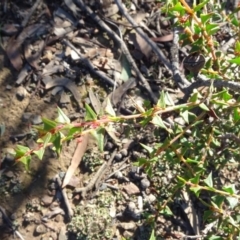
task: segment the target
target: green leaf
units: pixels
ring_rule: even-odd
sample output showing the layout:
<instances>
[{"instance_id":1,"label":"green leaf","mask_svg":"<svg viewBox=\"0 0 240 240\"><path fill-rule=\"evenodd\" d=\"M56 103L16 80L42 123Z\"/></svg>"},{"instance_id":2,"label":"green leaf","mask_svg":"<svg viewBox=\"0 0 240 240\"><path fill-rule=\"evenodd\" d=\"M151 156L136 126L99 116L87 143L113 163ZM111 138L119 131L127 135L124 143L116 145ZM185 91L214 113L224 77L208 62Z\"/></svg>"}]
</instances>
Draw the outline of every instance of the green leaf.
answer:
<instances>
[{"instance_id":1,"label":"green leaf","mask_svg":"<svg viewBox=\"0 0 240 240\"><path fill-rule=\"evenodd\" d=\"M122 71L120 77L120 79L124 81L124 82L128 81L131 75L131 67L124 54L122 54L121 61L122 67Z\"/></svg>"},{"instance_id":2,"label":"green leaf","mask_svg":"<svg viewBox=\"0 0 240 240\"><path fill-rule=\"evenodd\" d=\"M195 187L190 187L190 190L195 193L196 196L198 197L200 193L201 189L201 187L197 186Z\"/></svg>"},{"instance_id":3,"label":"green leaf","mask_svg":"<svg viewBox=\"0 0 240 240\"><path fill-rule=\"evenodd\" d=\"M221 188L226 192L232 194L236 194L237 192L234 184L230 185L232 186L228 186Z\"/></svg>"},{"instance_id":4,"label":"green leaf","mask_svg":"<svg viewBox=\"0 0 240 240\"><path fill-rule=\"evenodd\" d=\"M200 175L201 174L197 174L195 177L190 179L189 181L194 184L198 184L199 183Z\"/></svg>"},{"instance_id":5,"label":"green leaf","mask_svg":"<svg viewBox=\"0 0 240 240\"><path fill-rule=\"evenodd\" d=\"M141 146L148 151L149 155L150 154L155 150L153 148L141 143L140 144Z\"/></svg>"},{"instance_id":6,"label":"green leaf","mask_svg":"<svg viewBox=\"0 0 240 240\"><path fill-rule=\"evenodd\" d=\"M57 119L55 120L56 122L64 124L65 123L69 124L70 122L70 120L65 114L59 107L57 107L58 115Z\"/></svg>"},{"instance_id":7,"label":"green leaf","mask_svg":"<svg viewBox=\"0 0 240 240\"><path fill-rule=\"evenodd\" d=\"M181 111L180 115L187 124L189 123L189 114L188 110L186 110L182 112Z\"/></svg>"},{"instance_id":8,"label":"green leaf","mask_svg":"<svg viewBox=\"0 0 240 240\"><path fill-rule=\"evenodd\" d=\"M68 131L67 138L69 139L73 138L74 134L78 134L79 132L79 135L82 131L82 127L73 127Z\"/></svg>"},{"instance_id":9,"label":"green leaf","mask_svg":"<svg viewBox=\"0 0 240 240\"><path fill-rule=\"evenodd\" d=\"M97 115L96 114L91 107L87 104L85 106L86 110L86 114L85 119L86 121L97 120Z\"/></svg>"},{"instance_id":10,"label":"green leaf","mask_svg":"<svg viewBox=\"0 0 240 240\"><path fill-rule=\"evenodd\" d=\"M160 213L165 215L166 216L173 216L173 214L169 207L167 205L165 208L160 211Z\"/></svg>"},{"instance_id":11,"label":"green leaf","mask_svg":"<svg viewBox=\"0 0 240 240\"><path fill-rule=\"evenodd\" d=\"M201 14L200 16L202 24L204 24L208 22L212 17L213 13L210 13L206 14Z\"/></svg>"},{"instance_id":12,"label":"green leaf","mask_svg":"<svg viewBox=\"0 0 240 240\"><path fill-rule=\"evenodd\" d=\"M46 147L49 142L50 142L52 135L49 131L42 139L43 143L43 146L38 150L33 151L33 153L34 153L38 156L40 160L42 160L45 150Z\"/></svg>"},{"instance_id":13,"label":"green leaf","mask_svg":"<svg viewBox=\"0 0 240 240\"><path fill-rule=\"evenodd\" d=\"M167 128L164 124L161 118L157 115L155 115L152 119L152 121L151 121L154 125L167 130Z\"/></svg>"},{"instance_id":14,"label":"green leaf","mask_svg":"<svg viewBox=\"0 0 240 240\"><path fill-rule=\"evenodd\" d=\"M225 200L226 199L225 196L221 196L218 195L214 196L213 195L212 199L214 203L219 207L217 208L221 208L222 204Z\"/></svg>"},{"instance_id":15,"label":"green leaf","mask_svg":"<svg viewBox=\"0 0 240 240\"><path fill-rule=\"evenodd\" d=\"M97 129L96 130L91 132L93 136L94 136L97 141L98 147L101 153L102 151L103 153L104 147L104 137L105 129L101 127Z\"/></svg>"},{"instance_id":16,"label":"green leaf","mask_svg":"<svg viewBox=\"0 0 240 240\"><path fill-rule=\"evenodd\" d=\"M2 137L5 131L5 125L4 124L0 124L0 137Z\"/></svg>"},{"instance_id":17,"label":"green leaf","mask_svg":"<svg viewBox=\"0 0 240 240\"><path fill-rule=\"evenodd\" d=\"M165 101L166 105L170 106L174 106L175 105L173 100L172 99L172 98L168 92L166 92L165 95Z\"/></svg>"},{"instance_id":18,"label":"green leaf","mask_svg":"<svg viewBox=\"0 0 240 240\"><path fill-rule=\"evenodd\" d=\"M43 128L45 131L49 131L53 129L57 126L57 123L56 122L49 119L43 117L42 120L44 125Z\"/></svg>"},{"instance_id":19,"label":"green leaf","mask_svg":"<svg viewBox=\"0 0 240 240\"><path fill-rule=\"evenodd\" d=\"M238 19L234 16L232 19L231 23L237 27L239 27L239 23Z\"/></svg>"},{"instance_id":20,"label":"green leaf","mask_svg":"<svg viewBox=\"0 0 240 240\"><path fill-rule=\"evenodd\" d=\"M237 58L234 58L230 60L228 60L228 62L238 64L236 65L240 65L240 57L235 57Z\"/></svg>"},{"instance_id":21,"label":"green leaf","mask_svg":"<svg viewBox=\"0 0 240 240\"><path fill-rule=\"evenodd\" d=\"M165 98L165 94L163 90L160 95L160 97L157 103L157 106L164 109L166 106Z\"/></svg>"},{"instance_id":22,"label":"green leaf","mask_svg":"<svg viewBox=\"0 0 240 240\"><path fill-rule=\"evenodd\" d=\"M62 149L61 139L61 135L59 132L57 133L52 137L51 141L53 144L55 148L55 150L58 155L59 156Z\"/></svg>"},{"instance_id":23,"label":"green leaf","mask_svg":"<svg viewBox=\"0 0 240 240\"><path fill-rule=\"evenodd\" d=\"M211 23L212 24L207 24L206 27L206 31L208 34L209 35L213 35L214 34L220 29L219 24Z\"/></svg>"},{"instance_id":24,"label":"green leaf","mask_svg":"<svg viewBox=\"0 0 240 240\"><path fill-rule=\"evenodd\" d=\"M240 53L240 41L236 41L235 46L235 52L236 52Z\"/></svg>"},{"instance_id":25,"label":"green leaf","mask_svg":"<svg viewBox=\"0 0 240 240\"><path fill-rule=\"evenodd\" d=\"M26 170L29 171L30 167L31 156L24 156L20 158L19 161L23 163L25 167Z\"/></svg>"},{"instance_id":26,"label":"green leaf","mask_svg":"<svg viewBox=\"0 0 240 240\"><path fill-rule=\"evenodd\" d=\"M113 108L110 100L108 96L107 99L107 100L105 109L104 109L106 113L107 113L111 116L114 116L115 118L116 114Z\"/></svg>"},{"instance_id":27,"label":"green leaf","mask_svg":"<svg viewBox=\"0 0 240 240\"><path fill-rule=\"evenodd\" d=\"M222 240L224 239L220 236L214 235L211 236L207 239L212 240Z\"/></svg>"},{"instance_id":28,"label":"green leaf","mask_svg":"<svg viewBox=\"0 0 240 240\"><path fill-rule=\"evenodd\" d=\"M23 156L28 152L31 150L27 147L21 145L17 145L15 149L16 154L15 157L18 158Z\"/></svg>"},{"instance_id":29,"label":"green leaf","mask_svg":"<svg viewBox=\"0 0 240 240\"><path fill-rule=\"evenodd\" d=\"M41 160L42 160L45 150L43 147L38 150L33 151L34 154Z\"/></svg>"},{"instance_id":30,"label":"green leaf","mask_svg":"<svg viewBox=\"0 0 240 240\"><path fill-rule=\"evenodd\" d=\"M206 0L202 2L194 7L193 9L195 13L197 12L206 5L209 1L210 0Z\"/></svg>"},{"instance_id":31,"label":"green leaf","mask_svg":"<svg viewBox=\"0 0 240 240\"><path fill-rule=\"evenodd\" d=\"M171 13L173 11L180 13L180 14L182 17L185 13L185 7L182 6L180 2L178 2L174 7L170 8Z\"/></svg>"},{"instance_id":32,"label":"green leaf","mask_svg":"<svg viewBox=\"0 0 240 240\"><path fill-rule=\"evenodd\" d=\"M233 209L237 206L238 202L238 199L235 197L228 197L226 198L229 203L230 208Z\"/></svg>"},{"instance_id":33,"label":"green leaf","mask_svg":"<svg viewBox=\"0 0 240 240\"><path fill-rule=\"evenodd\" d=\"M211 218L213 214L214 213L210 210L206 210L205 212L204 210L203 219L204 222L210 219L211 219Z\"/></svg>"},{"instance_id":34,"label":"green leaf","mask_svg":"<svg viewBox=\"0 0 240 240\"><path fill-rule=\"evenodd\" d=\"M238 224L236 223L234 219L230 216L228 216L228 222L232 225L237 228L239 228Z\"/></svg>"},{"instance_id":35,"label":"green leaf","mask_svg":"<svg viewBox=\"0 0 240 240\"><path fill-rule=\"evenodd\" d=\"M156 240L154 228L151 233L150 239L148 240Z\"/></svg>"},{"instance_id":36,"label":"green leaf","mask_svg":"<svg viewBox=\"0 0 240 240\"><path fill-rule=\"evenodd\" d=\"M207 185L208 186L212 188L213 186L212 176L212 172L210 172L210 173L206 179L204 181Z\"/></svg>"},{"instance_id":37,"label":"green leaf","mask_svg":"<svg viewBox=\"0 0 240 240\"><path fill-rule=\"evenodd\" d=\"M234 108L233 112L233 116L234 122L237 122L240 118L240 112L238 108Z\"/></svg>"},{"instance_id":38,"label":"green leaf","mask_svg":"<svg viewBox=\"0 0 240 240\"><path fill-rule=\"evenodd\" d=\"M204 103L200 103L202 104L199 104L199 107L204 110L207 111L209 111L209 109Z\"/></svg>"},{"instance_id":39,"label":"green leaf","mask_svg":"<svg viewBox=\"0 0 240 240\"><path fill-rule=\"evenodd\" d=\"M187 158L186 161L188 163L193 163L198 164L200 162L198 160L194 160L194 159Z\"/></svg>"},{"instance_id":40,"label":"green leaf","mask_svg":"<svg viewBox=\"0 0 240 240\"><path fill-rule=\"evenodd\" d=\"M189 102L196 102L197 101L199 97L199 93L195 91L191 96L189 100Z\"/></svg>"},{"instance_id":41,"label":"green leaf","mask_svg":"<svg viewBox=\"0 0 240 240\"><path fill-rule=\"evenodd\" d=\"M139 165L139 167L144 165L149 161L145 158L138 158L138 162L136 163L138 167Z\"/></svg>"}]
</instances>

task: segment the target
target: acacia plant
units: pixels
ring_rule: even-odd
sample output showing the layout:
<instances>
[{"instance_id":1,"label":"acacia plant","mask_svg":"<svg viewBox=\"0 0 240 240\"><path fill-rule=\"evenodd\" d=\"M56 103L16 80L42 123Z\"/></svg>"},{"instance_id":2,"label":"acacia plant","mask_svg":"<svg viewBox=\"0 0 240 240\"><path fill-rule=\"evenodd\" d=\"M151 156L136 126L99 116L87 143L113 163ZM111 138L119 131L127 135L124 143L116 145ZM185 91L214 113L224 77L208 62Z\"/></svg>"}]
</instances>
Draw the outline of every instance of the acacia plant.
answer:
<instances>
[{"instance_id":1,"label":"acacia plant","mask_svg":"<svg viewBox=\"0 0 240 240\"><path fill-rule=\"evenodd\" d=\"M45 149L52 144L56 152L60 154L63 143L73 139L80 139L84 134L91 133L96 137L100 151L103 151L105 131L110 127L126 123L134 128L134 124L138 123L142 128L150 124L165 131L166 137L159 142L149 145L141 145L148 151L148 156L139 158L135 164L142 167L152 179L162 178L164 169L172 170L172 175L177 177L171 179L171 184L159 187L158 180L151 182L158 196L155 213L149 213L147 219L153 226L157 226L157 215L162 214L172 214L171 209L183 192L187 192L191 198L202 204L203 208L201 227L201 236L207 239L240 239L240 232L239 197L238 192L239 184L237 175L233 183L230 179L225 179L223 184L220 180L223 172L228 172L232 169L239 169L238 161L240 157L239 148L240 109L239 94L235 91L222 86L229 81L238 84L240 57L239 21L236 15L239 7L227 14L224 3L217 1L202 1L197 5L189 6L185 0L169 0L163 6L162 10L167 18L174 21L173 29L180 27L184 30L180 34L179 47L190 46L189 54L197 53L204 57L205 63L197 76L193 73L194 63L186 77L190 84L194 81L202 81L203 77L212 83L203 89L196 88L185 103L175 104L167 92L162 92L156 105L152 106L148 104L137 106L137 113L129 116L116 116L109 99L103 114L97 115L87 103L85 119L79 123L71 122L59 107L57 120L42 119L44 125L35 128L38 134L38 149L32 149L18 145L15 150L14 155L17 162L22 162L28 168L32 155L37 155L39 159L42 159ZM224 39L229 40L233 36L236 42L229 49L233 51L223 51L220 41ZM170 126L165 123L166 115L181 118L181 124L176 121ZM150 238L153 239L160 234L155 230ZM225 81L223 85L217 84Z\"/></svg>"}]
</instances>

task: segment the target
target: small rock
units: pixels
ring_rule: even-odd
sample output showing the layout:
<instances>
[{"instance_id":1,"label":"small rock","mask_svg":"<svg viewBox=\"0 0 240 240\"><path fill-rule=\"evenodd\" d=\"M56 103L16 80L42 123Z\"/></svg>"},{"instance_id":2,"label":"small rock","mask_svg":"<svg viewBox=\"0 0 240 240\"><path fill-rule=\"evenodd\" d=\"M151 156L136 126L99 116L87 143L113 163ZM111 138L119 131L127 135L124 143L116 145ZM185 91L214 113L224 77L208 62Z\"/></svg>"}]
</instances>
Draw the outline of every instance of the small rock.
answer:
<instances>
[{"instance_id":1,"label":"small rock","mask_svg":"<svg viewBox=\"0 0 240 240\"><path fill-rule=\"evenodd\" d=\"M114 146L114 144L113 143L108 141L106 145L106 150L111 150Z\"/></svg>"},{"instance_id":2,"label":"small rock","mask_svg":"<svg viewBox=\"0 0 240 240\"><path fill-rule=\"evenodd\" d=\"M51 235L50 235L52 239L53 240L57 240L58 238L57 233L55 232L51 232Z\"/></svg>"},{"instance_id":3,"label":"small rock","mask_svg":"<svg viewBox=\"0 0 240 240\"><path fill-rule=\"evenodd\" d=\"M121 161L122 159L122 154L121 153L117 153L114 158L117 160L115 161Z\"/></svg>"},{"instance_id":4,"label":"small rock","mask_svg":"<svg viewBox=\"0 0 240 240\"><path fill-rule=\"evenodd\" d=\"M116 209L115 204L111 204L109 211L109 215L113 218L117 217L116 216Z\"/></svg>"},{"instance_id":5,"label":"small rock","mask_svg":"<svg viewBox=\"0 0 240 240\"><path fill-rule=\"evenodd\" d=\"M125 230L134 230L136 228L136 224L133 222L121 222L118 226Z\"/></svg>"},{"instance_id":6,"label":"small rock","mask_svg":"<svg viewBox=\"0 0 240 240\"><path fill-rule=\"evenodd\" d=\"M116 172L115 172L114 176L118 179L122 179L123 177L123 176L122 172L118 171Z\"/></svg>"},{"instance_id":7,"label":"small rock","mask_svg":"<svg viewBox=\"0 0 240 240\"><path fill-rule=\"evenodd\" d=\"M24 99L27 94L27 92L25 88L21 86L17 88L16 96L19 101L22 101Z\"/></svg>"},{"instance_id":8,"label":"small rock","mask_svg":"<svg viewBox=\"0 0 240 240\"><path fill-rule=\"evenodd\" d=\"M23 113L22 117L22 121L25 122L29 121L30 117L31 119L32 113L28 112L24 112L26 113Z\"/></svg>"},{"instance_id":9,"label":"small rock","mask_svg":"<svg viewBox=\"0 0 240 240\"><path fill-rule=\"evenodd\" d=\"M10 179L14 177L14 173L12 171L8 171L4 173L4 177L5 175L7 178L11 178Z\"/></svg>"},{"instance_id":10,"label":"small rock","mask_svg":"<svg viewBox=\"0 0 240 240\"><path fill-rule=\"evenodd\" d=\"M77 177L76 176L72 176L68 184L67 185L71 187L75 188L79 185L80 181L81 180Z\"/></svg>"},{"instance_id":11,"label":"small rock","mask_svg":"<svg viewBox=\"0 0 240 240\"><path fill-rule=\"evenodd\" d=\"M61 227L58 237L58 240L67 240L68 239L66 235L66 231L65 227Z\"/></svg>"},{"instance_id":12,"label":"small rock","mask_svg":"<svg viewBox=\"0 0 240 240\"><path fill-rule=\"evenodd\" d=\"M174 122L182 126L186 125L185 124L185 122L183 118L181 117L176 117L174 120Z\"/></svg>"},{"instance_id":13,"label":"small rock","mask_svg":"<svg viewBox=\"0 0 240 240\"><path fill-rule=\"evenodd\" d=\"M52 182L49 186L49 189L52 190L56 190L58 188L58 184L56 182Z\"/></svg>"},{"instance_id":14,"label":"small rock","mask_svg":"<svg viewBox=\"0 0 240 240\"><path fill-rule=\"evenodd\" d=\"M31 123L34 125L38 125L42 123L42 119L40 115L33 115L31 118Z\"/></svg>"},{"instance_id":15,"label":"small rock","mask_svg":"<svg viewBox=\"0 0 240 240\"><path fill-rule=\"evenodd\" d=\"M35 230L36 234L40 235L46 233L47 231L46 227L43 225L41 224L37 226Z\"/></svg>"},{"instance_id":16,"label":"small rock","mask_svg":"<svg viewBox=\"0 0 240 240\"><path fill-rule=\"evenodd\" d=\"M156 197L152 194L148 195L148 200L151 204L152 203L156 201Z\"/></svg>"},{"instance_id":17,"label":"small rock","mask_svg":"<svg viewBox=\"0 0 240 240\"><path fill-rule=\"evenodd\" d=\"M64 92L62 92L60 99L60 104L69 104L71 101L69 95Z\"/></svg>"},{"instance_id":18,"label":"small rock","mask_svg":"<svg viewBox=\"0 0 240 240\"><path fill-rule=\"evenodd\" d=\"M50 206L53 201L53 196L44 195L46 196L42 197L41 202L42 205L45 206Z\"/></svg>"},{"instance_id":19,"label":"small rock","mask_svg":"<svg viewBox=\"0 0 240 240\"><path fill-rule=\"evenodd\" d=\"M124 238L131 239L133 235L133 233L129 231L124 231L123 234Z\"/></svg>"},{"instance_id":20,"label":"small rock","mask_svg":"<svg viewBox=\"0 0 240 240\"><path fill-rule=\"evenodd\" d=\"M141 212L143 209L143 197L142 196L138 196L138 208Z\"/></svg>"},{"instance_id":21,"label":"small rock","mask_svg":"<svg viewBox=\"0 0 240 240\"><path fill-rule=\"evenodd\" d=\"M121 153L123 157L125 157L129 154L128 153L127 149L123 149L119 152Z\"/></svg>"},{"instance_id":22,"label":"small rock","mask_svg":"<svg viewBox=\"0 0 240 240\"><path fill-rule=\"evenodd\" d=\"M140 192L139 188L133 183L131 182L123 186L123 190L125 190L125 191L128 195L132 195L139 194Z\"/></svg>"},{"instance_id":23,"label":"small rock","mask_svg":"<svg viewBox=\"0 0 240 240\"><path fill-rule=\"evenodd\" d=\"M103 191L107 189L107 187L106 183L102 183L99 188L100 191Z\"/></svg>"},{"instance_id":24,"label":"small rock","mask_svg":"<svg viewBox=\"0 0 240 240\"><path fill-rule=\"evenodd\" d=\"M128 210L131 211L135 211L136 209L136 204L133 202L129 202L128 205Z\"/></svg>"},{"instance_id":25,"label":"small rock","mask_svg":"<svg viewBox=\"0 0 240 240\"><path fill-rule=\"evenodd\" d=\"M12 88L12 86L11 85L7 85L6 88L6 90L11 90Z\"/></svg>"},{"instance_id":26,"label":"small rock","mask_svg":"<svg viewBox=\"0 0 240 240\"><path fill-rule=\"evenodd\" d=\"M42 62L46 63L46 64L50 62L52 60L53 56L52 52L50 50L46 50L45 52L44 50L44 55L42 57Z\"/></svg>"},{"instance_id":27,"label":"small rock","mask_svg":"<svg viewBox=\"0 0 240 240\"><path fill-rule=\"evenodd\" d=\"M50 97L52 96L47 96L43 98L44 102L47 103L51 103L52 98Z\"/></svg>"},{"instance_id":28,"label":"small rock","mask_svg":"<svg viewBox=\"0 0 240 240\"><path fill-rule=\"evenodd\" d=\"M150 182L147 178L143 178L140 183L141 184L141 188L144 190L150 186Z\"/></svg>"},{"instance_id":29,"label":"small rock","mask_svg":"<svg viewBox=\"0 0 240 240\"><path fill-rule=\"evenodd\" d=\"M125 214L130 217L131 217L135 220L139 220L141 217L141 211L140 211L136 208L136 204L133 202L129 202L129 203L125 211Z\"/></svg>"},{"instance_id":30,"label":"small rock","mask_svg":"<svg viewBox=\"0 0 240 240\"><path fill-rule=\"evenodd\" d=\"M60 92L63 91L64 88L62 86L58 86L54 88L51 93L54 97L55 96Z\"/></svg>"},{"instance_id":31,"label":"small rock","mask_svg":"<svg viewBox=\"0 0 240 240\"><path fill-rule=\"evenodd\" d=\"M58 222L63 222L64 218L62 215L58 214L55 218L55 221Z\"/></svg>"}]
</instances>

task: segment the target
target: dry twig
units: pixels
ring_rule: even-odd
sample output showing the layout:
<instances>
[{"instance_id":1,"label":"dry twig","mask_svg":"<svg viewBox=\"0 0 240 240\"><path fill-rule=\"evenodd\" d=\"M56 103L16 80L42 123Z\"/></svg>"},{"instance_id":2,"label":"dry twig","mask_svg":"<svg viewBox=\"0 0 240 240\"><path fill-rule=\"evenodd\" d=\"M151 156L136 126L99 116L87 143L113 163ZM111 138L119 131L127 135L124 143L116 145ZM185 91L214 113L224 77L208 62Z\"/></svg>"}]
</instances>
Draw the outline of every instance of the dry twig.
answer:
<instances>
[{"instance_id":1,"label":"dry twig","mask_svg":"<svg viewBox=\"0 0 240 240\"><path fill-rule=\"evenodd\" d=\"M102 19L98 16L81 0L75 0L75 2L83 11L87 12L88 15L103 29L119 44L123 53L126 57L128 61L135 73L138 77L143 86L147 91L150 97L154 103L156 103L158 99L157 98L151 89L150 85L139 70L126 45L122 39L111 29L105 23Z\"/></svg>"}]
</instances>

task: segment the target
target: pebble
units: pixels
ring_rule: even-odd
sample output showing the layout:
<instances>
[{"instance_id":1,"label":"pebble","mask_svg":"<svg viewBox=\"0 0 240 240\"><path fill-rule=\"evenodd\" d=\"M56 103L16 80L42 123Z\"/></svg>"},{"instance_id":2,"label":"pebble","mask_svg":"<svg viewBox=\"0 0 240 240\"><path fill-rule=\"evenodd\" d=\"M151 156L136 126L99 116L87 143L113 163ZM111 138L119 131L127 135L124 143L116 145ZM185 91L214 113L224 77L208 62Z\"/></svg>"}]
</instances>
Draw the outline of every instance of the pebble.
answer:
<instances>
[{"instance_id":1,"label":"pebble","mask_svg":"<svg viewBox=\"0 0 240 240\"><path fill-rule=\"evenodd\" d=\"M66 231L65 227L61 227L58 238L58 240L67 240Z\"/></svg>"},{"instance_id":2,"label":"pebble","mask_svg":"<svg viewBox=\"0 0 240 240\"><path fill-rule=\"evenodd\" d=\"M123 157L125 157L129 154L128 153L127 149L123 149L119 152L121 153Z\"/></svg>"},{"instance_id":3,"label":"pebble","mask_svg":"<svg viewBox=\"0 0 240 240\"><path fill-rule=\"evenodd\" d=\"M37 226L35 230L36 233L40 235L41 234L43 234L47 232L47 230L45 226L41 224Z\"/></svg>"},{"instance_id":4,"label":"pebble","mask_svg":"<svg viewBox=\"0 0 240 240\"><path fill-rule=\"evenodd\" d=\"M69 104L71 101L69 95L64 92L62 92L60 99L60 104Z\"/></svg>"},{"instance_id":5,"label":"pebble","mask_svg":"<svg viewBox=\"0 0 240 240\"><path fill-rule=\"evenodd\" d=\"M33 115L31 118L31 123L34 125L38 125L42 123L42 117L39 115Z\"/></svg>"},{"instance_id":6,"label":"pebble","mask_svg":"<svg viewBox=\"0 0 240 240\"><path fill-rule=\"evenodd\" d=\"M124 231L123 234L124 238L131 239L132 237L132 232L128 231Z\"/></svg>"},{"instance_id":7,"label":"pebble","mask_svg":"<svg viewBox=\"0 0 240 240\"><path fill-rule=\"evenodd\" d=\"M19 101L22 101L24 99L27 94L27 92L25 88L21 86L17 88L16 96Z\"/></svg>"},{"instance_id":8,"label":"pebble","mask_svg":"<svg viewBox=\"0 0 240 240\"><path fill-rule=\"evenodd\" d=\"M14 177L14 173L12 171L8 171L4 173L4 177L5 176L8 178L13 178Z\"/></svg>"},{"instance_id":9,"label":"pebble","mask_svg":"<svg viewBox=\"0 0 240 240\"><path fill-rule=\"evenodd\" d=\"M24 112L26 113L23 113L22 117L22 121L25 122L27 122L30 118L32 115L32 113L28 112Z\"/></svg>"},{"instance_id":10,"label":"pebble","mask_svg":"<svg viewBox=\"0 0 240 240\"><path fill-rule=\"evenodd\" d=\"M118 179L122 179L123 177L123 176L122 172L118 171L116 173L115 171L114 177L116 177Z\"/></svg>"},{"instance_id":11,"label":"pebble","mask_svg":"<svg viewBox=\"0 0 240 240\"><path fill-rule=\"evenodd\" d=\"M80 184L80 179L78 177L74 176L72 176L68 184L68 186L75 188Z\"/></svg>"},{"instance_id":12,"label":"pebble","mask_svg":"<svg viewBox=\"0 0 240 240\"><path fill-rule=\"evenodd\" d=\"M121 161L122 159L122 154L121 153L117 153L114 158L115 158L116 161Z\"/></svg>"},{"instance_id":13,"label":"pebble","mask_svg":"<svg viewBox=\"0 0 240 240\"><path fill-rule=\"evenodd\" d=\"M6 90L11 90L12 88L12 86L11 85L7 85L6 88Z\"/></svg>"},{"instance_id":14,"label":"pebble","mask_svg":"<svg viewBox=\"0 0 240 240\"><path fill-rule=\"evenodd\" d=\"M51 190L54 190L58 188L58 186L56 182L52 182L49 186L50 191Z\"/></svg>"},{"instance_id":15,"label":"pebble","mask_svg":"<svg viewBox=\"0 0 240 240\"><path fill-rule=\"evenodd\" d=\"M138 196L138 208L141 212L143 209L143 197L142 196Z\"/></svg>"},{"instance_id":16,"label":"pebble","mask_svg":"<svg viewBox=\"0 0 240 240\"><path fill-rule=\"evenodd\" d=\"M123 186L123 190L125 190L125 192L129 195L135 195L140 193L140 192L139 188L133 183L131 182Z\"/></svg>"},{"instance_id":17,"label":"pebble","mask_svg":"<svg viewBox=\"0 0 240 240\"><path fill-rule=\"evenodd\" d=\"M152 203L156 201L156 197L152 194L150 194L150 196L149 194L147 198L150 203Z\"/></svg>"},{"instance_id":18,"label":"pebble","mask_svg":"<svg viewBox=\"0 0 240 240\"><path fill-rule=\"evenodd\" d=\"M134 230L136 228L136 224L135 223L131 221L132 222L123 222L119 223L119 225L118 226L125 230Z\"/></svg>"},{"instance_id":19,"label":"pebble","mask_svg":"<svg viewBox=\"0 0 240 240\"><path fill-rule=\"evenodd\" d=\"M111 150L114 146L115 145L111 142L107 142L106 146L106 150Z\"/></svg>"},{"instance_id":20,"label":"pebble","mask_svg":"<svg viewBox=\"0 0 240 240\"><path fill-rule=\"evenodd\" d=\"M150 182L147 178L143 178L140 183L142 189L144 190L150 186Z\"/></svg>"},{"instance_id":21,"label":"pebble","mask_svg":"<svg viewBox=\"0 0 240 240\"><path fill-rule=\"evenodd\" d=\"M44 195L46 196L42 197L41 202L42 205L45 206L50 206L53 201L53 196Z\"/></svg>"},{"instance_id":22,"label":"pebble","mask_svg":"<svg viewBox=\"0 0 240 240\"><path fill-rule=\"evenodd\" d=\"M61 214L59 214L55 217L55 221L58 222L63 222L64 218Z\"/></svg>"}]
</instances>

